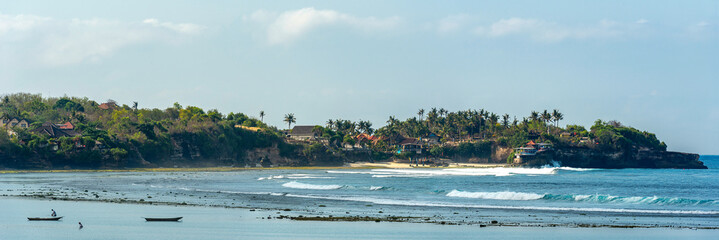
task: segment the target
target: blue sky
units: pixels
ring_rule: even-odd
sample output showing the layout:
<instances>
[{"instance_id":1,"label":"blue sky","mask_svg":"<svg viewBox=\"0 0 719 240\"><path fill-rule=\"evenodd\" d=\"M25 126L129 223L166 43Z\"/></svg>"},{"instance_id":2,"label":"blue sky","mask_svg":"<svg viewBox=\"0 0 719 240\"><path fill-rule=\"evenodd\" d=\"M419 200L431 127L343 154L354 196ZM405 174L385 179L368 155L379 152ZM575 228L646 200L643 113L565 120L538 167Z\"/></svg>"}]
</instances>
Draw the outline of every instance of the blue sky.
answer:
<instances>
[{"instance_id":1,"label":"blue sky","mask_svg":"<svg viewBox=\"0 0 719 240\"><path fill-rule=\"evenodd\" d=\"M241 112L254 116L264 109L268 123L281 127L283 114L294 113L300 124L323 124L328 119L370 120L376 127L382 126L390 114L402 119L415 116L419 108L443 107L451 111L483 108L500 114L507 113L521 119L533 110L558 109L566 115L562 124L580 124L588 127L597 119L618 120L627 125L655 133L674 150L719 155L719 31L719 1L493 1L390 1L89 1L14 1L0 5L0 94L19 92L41 93L45 96L85 96L100 101L111 99L127 104L138 101L141 107L167 108L175 102L228 112Z\"/></svg>"}]
</instances>

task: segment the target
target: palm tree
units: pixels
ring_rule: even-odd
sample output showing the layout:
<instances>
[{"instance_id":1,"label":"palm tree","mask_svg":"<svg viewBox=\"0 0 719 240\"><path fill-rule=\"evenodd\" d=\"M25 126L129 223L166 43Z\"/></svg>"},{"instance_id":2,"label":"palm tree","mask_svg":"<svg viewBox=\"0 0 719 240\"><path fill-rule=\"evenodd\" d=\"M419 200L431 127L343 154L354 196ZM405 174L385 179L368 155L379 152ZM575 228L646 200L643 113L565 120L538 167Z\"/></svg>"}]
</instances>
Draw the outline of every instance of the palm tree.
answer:
<instances>
[{"instance_id":1,"label":"palm tree","mask_svg":"<svg viewBox=\"0 0 719 240\"><path fill-rule=\"evenodd\" d=\"M546 123L545 124L551 120L552 120L552 115L546 110L545 109L541 115L542 120ZM549 127L548 125L546 126L547 130L547 134L549 134Z\"/></svg>"},{"instance_id":2,"label":"palm tree","mask_svg":"<svg viewBox=\"0 0 719 240\"><path fill-rule=\"evenodd\" d=\"M502 117L502 125L506 128L508 128L509 124L509 120L510 116L508 114L504 114Z\"/></svg>"},{"instance_id":3,"label":"palm tree","mask_svg":"<svg viewBox=\"0 0 719 240\"><path fill-rule=\"evenodd\" d=\"M419 117L420 123L422 120L423 116L425 112L425 110L423 109L419 109L418 113L417 113Z\"/></svg>"},{"instance_id":4,"label":"palm tree","mask_svg":"<svg viewBox=\"0 0 719 240\"><path fill-rule=\"evenodd\" d=\"M259 114L260 117L262 122L263 122L263 118L265 115L265 113L262 109Z\"/></svg>"},{"instance_id":5,"label":"palm tree","mask_svg":"<svg viewBox=\"0 0 719 240\"><path fill-rule=\"evenodd\" d=\"M285 115L284 122L287 122L288 124L288 129L290 129L291 125L291 124L296 123L296 119L294 115L294 113L289 113Z\"/></svg>"},{"instance_id":6,"label":"palm tree","mask_svg":"<svg viewBox=\"0 0 719 240\"><path fill-rule=\"evenodd\" d=\"M333 124L334 126L334 121L331 119L329 119L326 123L326 124L328 128L332 128Z\"/></svg>"},{"instance_id":7,"label":"palm tree","mask_svg":"<svg viewBox=\"0 0 719 240\"><path fill-rule=\"evenodd\" d=\"M559 125L558 125L560 120L563 120L563 114L556 109L554 109L552 113L552 116L555 122L556 122L556 126L559 127Z\"/></svg>"},{"instance_id":8,"label":"palm tree","mask_svg":"<svg viewBox=\"0 0 719 240\"><path fill-rule=\"evenodd\" d=\"M529 118L531 122L532 121L536 121L539 120L539 113L535 111L532 111Z\"/></svg>"}]
</instances>

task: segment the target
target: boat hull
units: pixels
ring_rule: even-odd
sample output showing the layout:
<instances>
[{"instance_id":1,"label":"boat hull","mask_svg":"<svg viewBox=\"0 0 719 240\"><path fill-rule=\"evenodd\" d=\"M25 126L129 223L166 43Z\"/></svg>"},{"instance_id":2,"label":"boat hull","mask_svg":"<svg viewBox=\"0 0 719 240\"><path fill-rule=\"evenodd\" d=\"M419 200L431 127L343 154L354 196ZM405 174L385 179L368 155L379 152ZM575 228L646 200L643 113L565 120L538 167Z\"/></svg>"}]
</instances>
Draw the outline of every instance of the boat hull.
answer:
<instances>
[{"instance_id":1,"label":"boat hull","mask_svg":"<svg viewBox=\"0 0 719 240\"><path fill-rule=\"evenodd\" d=\"M31 221L57 221L61 219L63 217L28 217L28 220Z\"/></svg>"},{"instance_id":2,"label":"boat hull","mask_svg":"<svg viewBox=\"0 0 719 240\"><path fill-rule=\"evenodd\" d=\"M147 218L143 218L147 221L178 221L184 217L165 218L151 218L145 217Z\"/></svg>"}]
</instances>

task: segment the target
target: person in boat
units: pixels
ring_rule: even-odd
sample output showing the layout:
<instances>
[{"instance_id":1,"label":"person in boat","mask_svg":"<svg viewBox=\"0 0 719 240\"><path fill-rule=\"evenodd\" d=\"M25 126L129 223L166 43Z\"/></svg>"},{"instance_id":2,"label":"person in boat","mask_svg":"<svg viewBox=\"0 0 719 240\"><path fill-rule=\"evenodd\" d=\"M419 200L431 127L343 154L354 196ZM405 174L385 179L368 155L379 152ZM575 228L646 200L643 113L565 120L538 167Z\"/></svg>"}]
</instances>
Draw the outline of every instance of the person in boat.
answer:
<instances>
[{"instance_id":1,"label":"person in boat","mask_svg":"<svg viewBox=\"0 0 719 240\"><path fill-rule=\"evenodd\" d=\"M79 223L79 229L82 229L83 227L82 223L81 222L77 222Z\"/></svg>"},{"instance_id":2,"label":"person in boat","mask_svg":"<svg viewBox=\"0 0 719 240\"><path fill-rule=\"evenodd\" d=\"M55 209L51 209L52 213L51 214L52 217L56 217L57 215L55 211L53 210Z\"/></svg>"}]
</instances>

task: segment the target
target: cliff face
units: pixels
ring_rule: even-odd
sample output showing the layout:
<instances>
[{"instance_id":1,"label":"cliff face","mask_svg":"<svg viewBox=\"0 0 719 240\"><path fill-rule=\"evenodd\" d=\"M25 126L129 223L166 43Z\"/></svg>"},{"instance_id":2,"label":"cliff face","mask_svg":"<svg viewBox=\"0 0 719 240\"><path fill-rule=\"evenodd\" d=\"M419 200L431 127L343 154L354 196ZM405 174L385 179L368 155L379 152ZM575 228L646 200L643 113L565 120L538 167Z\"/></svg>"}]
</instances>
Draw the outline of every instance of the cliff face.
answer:
<instances>
[{"instance_id":1,"label":"cliff face","mask_svg":"<svg viewBox=\"0 0 719 240\"><path fill-rule=\"evenodd\" d=\"M587 148L573 147L564 147L556 149L550 153L540 157L541 160L533 164L555 161L560 162L562 166L582 168L666 168L691 169L704 169L708 168L699 160L699 155L695 154L644 149L639 149L635 148L622 151L601 151Z\"/></svg>"}]
</instances>

